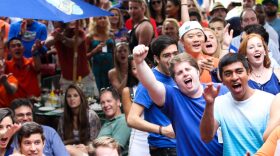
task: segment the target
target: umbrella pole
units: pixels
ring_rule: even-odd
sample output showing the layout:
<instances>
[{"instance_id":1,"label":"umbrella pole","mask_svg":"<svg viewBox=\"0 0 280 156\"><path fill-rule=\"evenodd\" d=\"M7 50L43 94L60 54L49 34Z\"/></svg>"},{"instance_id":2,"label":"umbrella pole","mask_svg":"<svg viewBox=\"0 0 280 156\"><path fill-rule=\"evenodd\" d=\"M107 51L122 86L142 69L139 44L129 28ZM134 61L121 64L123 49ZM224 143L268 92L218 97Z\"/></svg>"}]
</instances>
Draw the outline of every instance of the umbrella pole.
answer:
<instances>
[{"instance_id":1,"label":"umbrella pole","mask_svg":"<svg viewBox=\"0 0 280 156\"><path fill-rule=\"evenodd\" d=\"M77 67L78 51L78 43L79 27L79 23L78 19L75 23L75 28L74 43L74 50L73 65L73 82L76 83L77 81Z\"/></svg>"}]
</instances>

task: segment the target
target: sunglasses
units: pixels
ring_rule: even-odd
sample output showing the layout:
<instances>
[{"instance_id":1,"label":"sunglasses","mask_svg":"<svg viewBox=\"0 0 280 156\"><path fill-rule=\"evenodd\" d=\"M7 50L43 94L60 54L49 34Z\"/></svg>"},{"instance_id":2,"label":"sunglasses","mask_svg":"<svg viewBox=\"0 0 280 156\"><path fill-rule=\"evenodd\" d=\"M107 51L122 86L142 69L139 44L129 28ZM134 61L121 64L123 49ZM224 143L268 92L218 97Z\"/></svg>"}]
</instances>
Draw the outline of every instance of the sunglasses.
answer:
<instances>
[{"instance_id":1,"label":"sunglasses","mask_svg":"<svg viewBox=\"0 0 280 156\"><path fill-rule=\"evenodd\" d=\"M161 4L161 1L153 1L152 4L153 5L157 4Z\"/></svg>"}]
</instances>

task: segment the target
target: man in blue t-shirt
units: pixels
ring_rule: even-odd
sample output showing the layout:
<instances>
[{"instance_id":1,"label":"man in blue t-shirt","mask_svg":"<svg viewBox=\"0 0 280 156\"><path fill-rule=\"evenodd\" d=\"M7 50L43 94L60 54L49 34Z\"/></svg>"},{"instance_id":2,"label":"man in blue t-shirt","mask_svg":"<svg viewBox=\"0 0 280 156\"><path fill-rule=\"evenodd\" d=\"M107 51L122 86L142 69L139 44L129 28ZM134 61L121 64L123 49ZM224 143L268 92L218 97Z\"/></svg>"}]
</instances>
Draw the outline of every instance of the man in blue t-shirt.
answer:
<instances>
[{"instance_id":1,"label":"man in blue t-shirt","mask_svg":"<svg viewBox=\"0 0 280 156\"><path fill-rule=\"evenodd\" d=\"M23 44L25 49L24 54L25 57L28 58L32 57L31 49L36 40L44 41L47 37L47 29L45 25L38 22L32 19L24 19L21 21L17 22L10 25L10 29L8 37L8 40L15 37L21 39L22 44Z\"/></svg>"},{"instance_id":2,"label":"man in blue t-shirt","mask_svg":"<svg viewBox=\"0 0 280 156\"><path fill-rule=\"evenodd\" d=\"M148 137L148 141L150 148L150 152L151 156L176 156L176 142L174 138L174 133L170 121L161 111L154 103L152 99L151 99L147 90L142 84L139 84L135 96L134 102L129 113L127 123L132 127L144 131L150 132ZM176 85L171 77L168 69L169 67L169 60L173 58L178 52L177 42L173 39L167 36L163 35L154 40L151 45L151 51L154 57L155 62L158 63L156 67L152 69L153 73L157 80L167 85L174 86ZM144 119L140 117L144 113Z\"/></svg>"},{"instance_id":3,"label":"man in blue t-shirt","mask_svg":"<svg viewBox=\"0 0 280 156\"><path fill-rule=\"evenodd\" d=\"M152 99L157 107L161 107L163 112L168 116L172 123L172 125L175 131L177 144L177 154L180 156L218 156L222 155L222 145L218 143L218 139L216 138L208 144L204 143L200 138L199 128L200 120L202 117L204 109L206 105L203 95L203 89L206 85L201 84L199 79L200 73L197 61L193 59L188 53L182 53L175 56L170 60L170 74L178 86L170 86L158 81L144 60L147 55L148 48L143 45L139 45L133 49L133 54L139 79L147 89ZM221 94L227 91L226 89L221 87ZM160 125L157 130L162 133L162 128Z\"/></svg>"}]
</instances>

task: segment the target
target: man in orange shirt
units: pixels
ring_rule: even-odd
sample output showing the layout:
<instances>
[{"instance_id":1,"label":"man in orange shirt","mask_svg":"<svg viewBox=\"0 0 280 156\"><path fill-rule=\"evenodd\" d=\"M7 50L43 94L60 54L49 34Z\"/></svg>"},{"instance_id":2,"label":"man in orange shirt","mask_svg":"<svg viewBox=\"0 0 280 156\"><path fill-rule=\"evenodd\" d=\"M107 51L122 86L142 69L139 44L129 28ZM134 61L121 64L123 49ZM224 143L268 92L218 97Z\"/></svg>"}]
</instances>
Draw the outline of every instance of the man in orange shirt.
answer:
<instances>
[{"instance_id":1,"label":"man in orange shirt","mask_svg":"<svg viewBox=\"0 0 280 156\"><path fill-rule=\"evenodd\" d=\"M39 85L38 76L40 69L40 63L41 65L40 59L38 56L39 53L38 50L42 45L39 40L36 41L32 48L32 50L33 58L27 58L23 57L24 47L20 39L16 38L11 38L8 42L7 46L12 56L12 60L6 61L5 73L12 73L18 80L18 89L15 94L15 97L29 97L36 96L36 97L40 96L40 89Z\"/></svg>"}]
</instances>

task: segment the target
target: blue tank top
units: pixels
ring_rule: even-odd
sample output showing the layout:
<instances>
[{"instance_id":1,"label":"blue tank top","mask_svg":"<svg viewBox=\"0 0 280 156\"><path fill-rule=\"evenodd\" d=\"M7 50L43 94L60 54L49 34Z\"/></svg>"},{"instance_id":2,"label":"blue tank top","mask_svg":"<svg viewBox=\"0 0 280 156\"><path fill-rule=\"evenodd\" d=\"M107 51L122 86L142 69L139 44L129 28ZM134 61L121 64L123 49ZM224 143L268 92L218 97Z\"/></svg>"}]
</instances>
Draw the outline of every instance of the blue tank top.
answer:
<instances>
[{"instance_id":1,"label":"blue tank top","mask_svg":"<svg viewBox=\"0 0 280 156\"><path fill-rule=\"evenodd\" d=\"M278 79L274 72L273 71L270 79L270 80L263 84L258 83L250 79L248 82L249 86L253 88L254 89L258 89L275 95L280 92L280 84Z\"/></svg>"}]
</instances>

